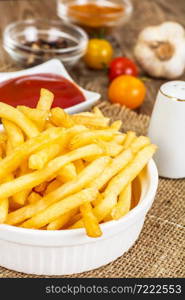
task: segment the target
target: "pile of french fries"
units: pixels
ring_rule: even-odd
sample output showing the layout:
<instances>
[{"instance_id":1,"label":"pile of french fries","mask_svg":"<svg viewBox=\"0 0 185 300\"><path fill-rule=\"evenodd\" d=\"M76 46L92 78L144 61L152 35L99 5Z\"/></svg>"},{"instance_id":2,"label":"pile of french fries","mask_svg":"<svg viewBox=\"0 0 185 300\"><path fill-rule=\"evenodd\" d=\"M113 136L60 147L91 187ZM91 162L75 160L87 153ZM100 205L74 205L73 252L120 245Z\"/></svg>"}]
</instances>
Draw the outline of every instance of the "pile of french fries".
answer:
<instances>
[{"instance_id":1,"label":"pile of french fries","mask_svg":"<svg viewBox=\"0 0 185 300\"><path fill-rule=\"evenodd\" d=\"M49 90L41 89L40 97L36 108L34 109L23 106L14 108L4 103L0 103L0 116L4 128L0 133L0 223L3 223L20 227L44 230L54 230L75 229L84 227L88 236L93 237L99 237L103 234L99 224L112 220L118 220L127 214L131 208L132 194L132 183L151 158L156 150L156 146L151 144L149 138L143 136L137 137L134 132L120 133L121 121L117 121L111 124L109 119L105 117L99 109L95 107L92 112L86 112L73 115L67 115L62 108L51 108L54 96Z\"/></svg>"}]
</instances>

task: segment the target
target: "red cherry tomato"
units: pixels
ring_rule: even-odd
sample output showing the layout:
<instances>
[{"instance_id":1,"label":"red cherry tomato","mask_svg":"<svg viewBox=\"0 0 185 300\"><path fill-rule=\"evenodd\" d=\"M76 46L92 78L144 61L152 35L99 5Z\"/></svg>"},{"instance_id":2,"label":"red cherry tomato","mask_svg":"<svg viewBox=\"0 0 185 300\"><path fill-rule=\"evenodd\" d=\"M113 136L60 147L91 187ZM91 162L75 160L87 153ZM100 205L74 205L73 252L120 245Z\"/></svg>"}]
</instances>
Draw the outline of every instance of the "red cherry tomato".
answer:
<instances>
[{"instance_id":1,"label":"red cherry tomato","mask_svg":"<svg viewBox=\"0 0 185 300\"><path fill-rule=\"evenodd\" d=\"M125 57L118 57L114 59L113 60L110 65L109 72L109 77L110 81L111 81L117 77L121 75L128 75L135 76L135 78L138 74L138 70L137 67L134 62L129 59Z\"/></svg>"}]
</instances>

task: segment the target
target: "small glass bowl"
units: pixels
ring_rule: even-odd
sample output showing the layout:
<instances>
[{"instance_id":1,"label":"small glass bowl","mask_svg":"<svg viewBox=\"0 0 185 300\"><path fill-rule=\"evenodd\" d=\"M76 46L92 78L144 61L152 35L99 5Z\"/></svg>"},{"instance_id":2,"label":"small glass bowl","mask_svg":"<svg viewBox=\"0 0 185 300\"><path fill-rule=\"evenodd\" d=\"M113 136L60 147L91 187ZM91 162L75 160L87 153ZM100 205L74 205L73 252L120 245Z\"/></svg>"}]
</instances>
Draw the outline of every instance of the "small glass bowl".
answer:
<instances>
[{"instance_id":1,"label":"small glass bowl","mask_svg":"<svg viewBox=\"0 0 185 300\"><path fill-rule=\"evenodd\" d=\"M88 38L86 33L80 28L63 21L47 20L26 20L9 24L6 28L4 32L3 41L3 45L5 49L9 54L13 60L24 66L28 67L39 64L52 58L57 58L61 60L66 66L71 66L75 64L85 53L87 46L88 42Z\"/></svg>"},{"instance_id":2,"label":"small glass bowl","mask_svg":"<svg viewBox=\"0 0 185 300\"><path fill-rule=\"evenodd\" d=\"M86 28L95 28L93 29L101 28L114 27L122 25L128 21L131 15L133 10L133 6L130 0L82 0L58 0L57 4L58 16L65 20L78 24ZM108 13L106 9L103 11L96 12L91 11L88 7L84 10L79 10L79 6L83 6L86 5L96 5L97 7L114 8L118 9L112 12L113 13Z\"/></svg>"}]
</instances>

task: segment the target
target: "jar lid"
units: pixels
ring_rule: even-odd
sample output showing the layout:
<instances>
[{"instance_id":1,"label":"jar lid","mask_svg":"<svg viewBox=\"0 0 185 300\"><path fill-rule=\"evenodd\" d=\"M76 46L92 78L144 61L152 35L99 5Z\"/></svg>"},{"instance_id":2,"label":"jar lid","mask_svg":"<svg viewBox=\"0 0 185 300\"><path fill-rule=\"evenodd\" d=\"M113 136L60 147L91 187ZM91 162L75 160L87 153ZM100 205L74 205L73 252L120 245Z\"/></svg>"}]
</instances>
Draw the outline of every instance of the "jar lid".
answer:
<instances>
[{"instance_id":1,"label":"jar lid","mask_svg":"<svg viewBox=\"0 0 185 300\"><path fill-rule=\"evenodd\" d=\"M185 101L185 81L171 81L162 85L160 89L161 93L170 98L174 98L172 99L180 101Z\"/></svg>"}]
</instances>

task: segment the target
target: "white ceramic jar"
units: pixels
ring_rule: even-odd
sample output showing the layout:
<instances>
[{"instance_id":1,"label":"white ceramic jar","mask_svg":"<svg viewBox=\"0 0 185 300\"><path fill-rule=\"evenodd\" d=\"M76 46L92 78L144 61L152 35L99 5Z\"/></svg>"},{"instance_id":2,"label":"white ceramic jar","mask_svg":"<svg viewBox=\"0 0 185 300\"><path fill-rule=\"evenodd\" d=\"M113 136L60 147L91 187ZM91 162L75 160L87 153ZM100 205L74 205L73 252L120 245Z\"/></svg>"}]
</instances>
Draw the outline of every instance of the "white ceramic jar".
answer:
<instances>
[{"instance_id":1,"label":"white ceramic jar","mask_svg":"<svg viewBox=\"0 0 185 300\"><path fill-rule=\"evenodd\" d=\"M185 178L185 81L170 81L161 86L157 98L152 115L148 134L152 141L154 143L158 146L158 150L155 155L154 159L157 165L160 176L170 178Z\"/></svg>"}]
</instances>

